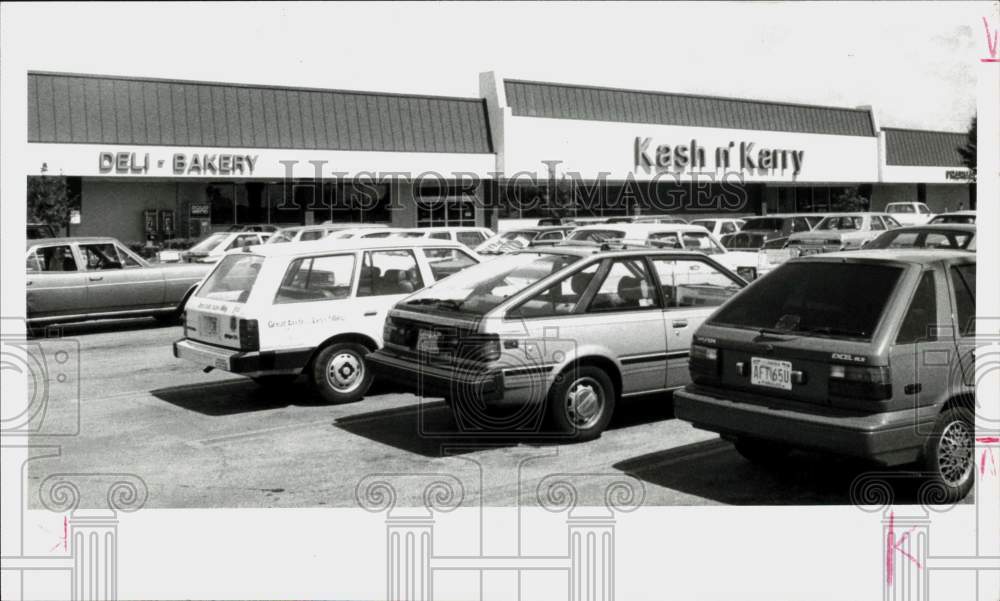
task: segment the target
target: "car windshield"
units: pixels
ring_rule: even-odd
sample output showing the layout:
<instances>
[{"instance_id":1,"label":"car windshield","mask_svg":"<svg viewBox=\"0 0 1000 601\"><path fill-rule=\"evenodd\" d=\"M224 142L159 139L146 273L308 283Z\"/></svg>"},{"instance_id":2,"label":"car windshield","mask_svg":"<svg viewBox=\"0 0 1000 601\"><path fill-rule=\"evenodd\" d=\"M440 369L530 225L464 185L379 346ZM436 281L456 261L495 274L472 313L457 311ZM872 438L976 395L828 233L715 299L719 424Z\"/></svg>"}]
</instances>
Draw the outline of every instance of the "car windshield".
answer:
<instances>
[{"instance_id":1,"label":"car windshield","mask_svg":"<svg viewBox=\"0 0 1000 601\"><path fill-rule=\"evenodd\" d=\"M889 213L914 213L916 212L915 208L911 205L907 204L888 204L886 211Z\"/></svg>"},{"instance_id":2,"label":"car windshield","mask_svg":"<svg viewBox=\"0 0 1000 601\"><path fill-rule=\"evenodd\" d=\"M216 300L240 303L245 302L257 278L264 259L258 255L239 252L226 255L219 263L196 293L197 297Z\"/></svg>"},{"instance_id":3,"label":"car windshield","mask_svg":"<svg viewBox=\"0 0 1000 601\"><path fill-rule=\"evenodd\" d=\"M861 230L864 220L862 216L832 216L824 219L814 228L817 230Z\"/></svg>"},{"instance_id":4,"label":"car windshield","mask_svg":"<svg viewBox=\"0 0 1000 601\"><path fill-rule=\"evenodd\" d=\"M741 229L744 231L768 231L781 230L783 226L783 220L779 218L756 218L747 220L743 227Z\"/></svg>"},{"instance_id":5,"label":"car windshield","mask_svg":"<svg viewBox=\"0 0 1000 601\"><path fill-rule=\"evenodd\" d=\"M961 250L967 248L974 236L973 232L957 231L925 230L899 230L884 233L869 243L865 248L874 249L917 248L927 248Z\"/></svg>"},{"instance_id":6,"label":"car windshield","mask_svg":"<svg viewBox=\"0 0 1000 601\"><path fill-rule=\"evenodd\" d=\"M767 333L790 335L806 335L869 340L877 327L888 300L901 276L903 269L897 266L877 264L816 261L798 261L784 264L736 296L709 320L715 324L763 331Z\"/></svg>"},{"instance_id":7,"label":"car windshield","mask_svg":"<svg viewBox=\"0 0 1000 601\"><path fill-rule=\"evenodd\" d=\"M199 252L208 253L215 249L230 236L226 233L215 233L202 240L190 248L190 252L200 253Z\"/></svg>"},{"instance_id":8,"label":"car windshield","mask_svg":"<svg viewBox=\"0 0 1000 601\"><path fill-rule=\"evenodd\" d=\"M580 260L576 255L555 253L517 252L467 268L409 297L401 304L410 308L427 307L428 309L477 314L482 315L496 307L510 297L552 274Z\"/></svg>"},{"instance_id":9,"label":"car windshield","mask_svg":"<svg viewBox=\"0 0 1000 601\"><path fill-rule=\"evenodd\" d=\"M621 230L609 229L589 229L587 230L577 230L572 232L567 239L581 241L604 242L610 240L625 238L625 232Z\"/></svg>"}]
</instances>

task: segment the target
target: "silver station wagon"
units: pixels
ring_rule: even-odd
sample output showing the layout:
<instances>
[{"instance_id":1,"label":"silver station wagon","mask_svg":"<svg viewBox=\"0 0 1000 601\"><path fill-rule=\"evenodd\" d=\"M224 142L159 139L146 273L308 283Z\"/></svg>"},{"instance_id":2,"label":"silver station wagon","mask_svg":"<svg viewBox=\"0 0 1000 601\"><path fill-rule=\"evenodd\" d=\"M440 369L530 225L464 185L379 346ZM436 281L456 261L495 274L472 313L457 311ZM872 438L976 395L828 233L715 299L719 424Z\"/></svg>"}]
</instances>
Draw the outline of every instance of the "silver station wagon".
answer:
<instances>
[{"instance_id":1,"label":"silver station wagon","mask_svg":"<svg viewBox=\"0 0 1000 601\"><path fill-rule=\"evenodd\" d=\"M532 418L575 440L596 438L610 422L618 398L671 390L689 382L688 357L692 333L715 309L744 286L746 281L703 253L645 247L612 249L605 245L558 245L550 247L520 250L470 268L402 300L389 314L383 335L384 347L367 358L378 375L392 379L419 393L444 397L451 407L458 427L502 429L521 425L515 418L518 414Z\"/></svg>"}]
</instances>

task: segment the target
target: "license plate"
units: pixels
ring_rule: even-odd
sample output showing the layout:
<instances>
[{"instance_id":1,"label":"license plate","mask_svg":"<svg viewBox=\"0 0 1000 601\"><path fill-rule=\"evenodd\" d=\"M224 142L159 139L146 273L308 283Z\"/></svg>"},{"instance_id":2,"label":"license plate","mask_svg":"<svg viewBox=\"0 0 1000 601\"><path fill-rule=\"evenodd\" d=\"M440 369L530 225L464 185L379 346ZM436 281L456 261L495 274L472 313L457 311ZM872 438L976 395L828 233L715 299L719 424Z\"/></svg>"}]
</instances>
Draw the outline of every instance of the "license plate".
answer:
<instances>
[{"instance_id":1,"label":"license plate","mask_svg":"<svg viewBox=\"0 0 1000 601\"><path fill-rule=\"evenodd\" d=\"M436 332L429 330L420 330L418 334L417 343L417 348L418 352L422 352L436 354L440 352L440 349L438 344L439 334Z\"/></svg>"},{"instance_id":2,"label":"license plate","mask_svg":"<svg viewBox=\"0 0 1000 601\"><path fill-rule=\"evenodd\" d=\"M204 335L213 336L218 333L218 318L203 316L201 320L201 327Z\"/></svg>"},{"instance_id":3,"label":"license plate","mask_svg":"<svg viewBox=\"0 0 1000 601\"><path fill-rule=\"evenodd\" d=\"M757 385L785 390L792 390L791 376L792 368L791 362L775 360L764 358L752 357L751 366L751 384Z\"/></svg>"}]
</instances>

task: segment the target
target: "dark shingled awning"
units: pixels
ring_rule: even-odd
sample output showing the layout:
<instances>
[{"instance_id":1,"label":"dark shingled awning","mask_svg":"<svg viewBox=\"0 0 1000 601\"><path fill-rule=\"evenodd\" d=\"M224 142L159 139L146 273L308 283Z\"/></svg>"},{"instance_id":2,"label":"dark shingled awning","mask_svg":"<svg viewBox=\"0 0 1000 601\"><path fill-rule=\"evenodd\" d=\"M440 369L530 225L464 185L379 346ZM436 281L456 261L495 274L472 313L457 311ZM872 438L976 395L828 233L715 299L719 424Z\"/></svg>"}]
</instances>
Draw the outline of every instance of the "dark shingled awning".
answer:
<instances>
[{"instance_id":1,"label":"dark shingled awning","mask_svg":"<svg viewBox=\"0 0 1000 601\"><path fill-rule=\"evenodd\" d=\"M963 167L963 161L957 149L966 145L967 139L966 133L887 128L883 128L886 140L886 165L907 166L936 166Z\"/></svg>"},{"instance_id":2,"label":"dark shingled awning","mask_svg":"<svg viewBox=\"0 0 1000 601\"><path fill-rule=\"evenodd\" d=\"M28 142L49 143L129 144L210 147L410 152L492 153L485 100L458 98L134 78L33 72L28 74Z\"/></svg>"},{"instance_id":3,"label":"dark shingled awning","mask_svg":"<svg viewBox=\"0 0 1000 601\"><path fill-rule=\"evenodd\" d=\"M859 136L876 136L869 110L818 106L762 101L560 84L511 80L504 80L507 102L516 116L689 126Z\"/></svg>"}]
</instances>

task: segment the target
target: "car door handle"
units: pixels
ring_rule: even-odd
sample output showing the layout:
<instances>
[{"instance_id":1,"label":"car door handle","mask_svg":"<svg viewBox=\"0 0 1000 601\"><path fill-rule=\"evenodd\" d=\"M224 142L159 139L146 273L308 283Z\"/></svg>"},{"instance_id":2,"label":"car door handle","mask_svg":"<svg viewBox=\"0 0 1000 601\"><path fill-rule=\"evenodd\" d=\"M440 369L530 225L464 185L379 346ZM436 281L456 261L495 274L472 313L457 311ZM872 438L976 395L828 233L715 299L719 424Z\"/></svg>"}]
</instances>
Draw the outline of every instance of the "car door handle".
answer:
<instances>
[{"instance_id":1,"label":"car door handle","mask_svg":"<svg viewBox=\"0 0 1000 601\"><path fill-rule=\"evenodd\" d=\"M366 312L362 315L367 316L373 316L377 315L377 311L368 311L370 312Z\"/></svg>"},{"instance_id":2,"label":"car door handle","mask_svg":"<svg viewBox=\"0 0 1000 601\"><path fill-rule=\"evenodd\" d=\"M91 281L99 281L103 280L103 276L89 276L88 280L89 279Z\"/></svg>"},{"instance_id":3,"label":"car door handle","mask_svg":"<svg viewBox=\"0 0 1000 601\"><path fill-rule=\"evenodd\" d=\"M688 322L684 320L676 320L672 322L672 327L675 328L685 328L688 326Z\"/></svg>"},{"instance_id":4,"label":"car door handle","mask_svg":"<svg viewBox=\"0 0 1000 601\"><path fill-rule=\"evenodd\" d=\"M25 285L27 286L31 286L33 283L33 281L28 280Z\"/></svg>"}]
</instances>

